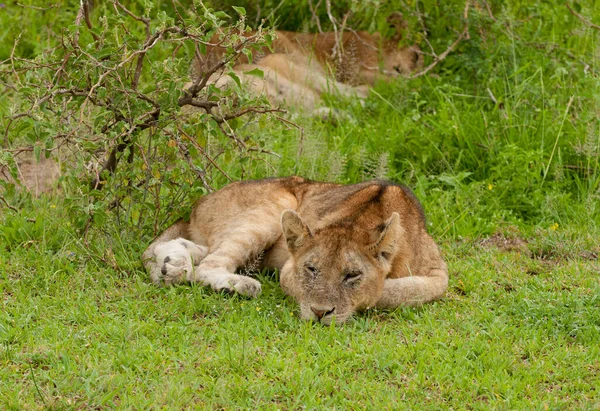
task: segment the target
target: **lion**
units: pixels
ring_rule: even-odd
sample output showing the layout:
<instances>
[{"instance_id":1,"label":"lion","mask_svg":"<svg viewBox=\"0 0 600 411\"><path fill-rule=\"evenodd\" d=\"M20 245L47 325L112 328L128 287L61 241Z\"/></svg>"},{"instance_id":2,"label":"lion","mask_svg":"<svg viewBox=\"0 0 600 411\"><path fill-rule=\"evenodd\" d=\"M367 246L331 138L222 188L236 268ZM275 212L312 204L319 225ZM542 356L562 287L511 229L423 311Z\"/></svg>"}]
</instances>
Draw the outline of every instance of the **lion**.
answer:
<instances>
[{"instance_id":1,"label":"lion","mask_svg":"<svg viewBox=\"0 0 600 411\"><path fill-rule=\"evenodd\" d=\"M423 68L423 55L418 46L400 47L398 45L406 25L400 13L394 13L387 20L396 31L392 38L385 38L378 33L371 34L364 31L353 31L314 33L299 33L287 31L275 31L276 37L271 46L253 50L251 59L245 55L240 55L233 69L234 73L257 94L265 94L272 103L301 106L307 109L314 109L318 102L322 93L327 92L349 97L366 98L370 87L381 81L388 81L399 76L406 76ZM193 75L197 76L219 63L225 55L225 49L219 46L219 35L214 35L206 54L194 62ZM230 84L229 78L216 75L212 80L219 88ZM265 75L261 78L246 74L255 69L262 70ZM240 35L252 35L252 32L240 33Z\"/></svg>"},{"instance_id":2,"label":"lion","mask_svg":"<svg viewBox=\"0 0 600 411\"><path fill-rule=\"evenodd\" d=\"M162 285L194 282L221 291L235 292L248 297L258 297L262 287L256 279L235 273L260 256L260 267L279 271L281 289L297 301L300 307L301 318L327 324L344 322L356 312L374 307L386 309L402 306L417 306L440 298L448 287L448 270L436 244L427 231L423 209L413 193L407 187L379 180L347 185L312 181L298 176L232 183L198 200L191 213L189 222L179 220L152 242L141 256L153 282ZM190 260L185 253L192 248L174 246L172 255L163 251L183 239L197 246L201 260L193 259L194 269L189 269ZM184 263L172 265L177 260Z\"/></svg>"}]
</instances>

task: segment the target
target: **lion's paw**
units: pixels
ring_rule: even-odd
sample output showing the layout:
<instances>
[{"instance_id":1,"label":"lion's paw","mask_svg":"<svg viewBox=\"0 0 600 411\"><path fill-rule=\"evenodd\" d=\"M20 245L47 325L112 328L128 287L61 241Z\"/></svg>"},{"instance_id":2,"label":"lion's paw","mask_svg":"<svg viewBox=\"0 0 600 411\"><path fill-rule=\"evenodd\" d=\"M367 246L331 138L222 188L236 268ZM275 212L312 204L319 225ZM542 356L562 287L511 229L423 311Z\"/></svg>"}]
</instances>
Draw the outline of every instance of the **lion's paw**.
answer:
<instances>
[{"instance_id":1,"label":"lion's paw","mask_svg":"<svg viewBox=\"0 0 600 411\"><path fill-rule=\"evenodd\" d=\"M178 283L192 280L194 275L194 269L207 254L207 248L202 246L197 245L192 242L179 237L178 239L159 244L155 247L154 254L155 252L157 266L160 268L165 284Z\"/></svg>"},{"instance_id":2,"label":"lion's paw","mask_svg":"<svg viewBox=\"0 0 600 411\"><path fill-rule=\"evenodd\" d=\"M261 294L261 284L256 280L246 276L227 273L210 273L209 276L212 277L209 281L213 289L217 291L235 292L241 295L254 298Z\"/></svg>"}]
</instances>

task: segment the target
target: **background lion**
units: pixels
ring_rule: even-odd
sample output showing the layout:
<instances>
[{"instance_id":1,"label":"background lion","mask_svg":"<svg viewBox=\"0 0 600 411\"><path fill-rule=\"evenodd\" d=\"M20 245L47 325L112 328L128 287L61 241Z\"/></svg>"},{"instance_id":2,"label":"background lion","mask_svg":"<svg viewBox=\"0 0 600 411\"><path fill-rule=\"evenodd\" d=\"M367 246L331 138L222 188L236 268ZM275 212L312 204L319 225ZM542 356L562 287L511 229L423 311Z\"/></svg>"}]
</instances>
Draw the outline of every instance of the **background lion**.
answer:
<instances>
[{"instance_id":1,"label":"background lion","mask_svg":"<svg viewBox=\"0 0 600 411\"><path fill-rule=\"evenodd\" d=\"M379 33L371 34L365 31L347 31L337 34L333 32L315 33L301 33L286 31L275 31L276 38L270 47L263 47L253 52L252 61L244 54L239 57L233 70L254 92L265 94L273 104L285 103L310 109L314 108L323 92L339 93L344 96L364 98L368 93L368 86L372 86L378 81L391 79L420 70L423 66L423 57L419 46L399 47L398 43L402 36L405 25L400 13L393 13L387 21L397 30L390 39L383 38ZM194 62L193 75L198 75L218 63L224 56L226 50L217 46L212 46L207 49L207 54ZM215 76L215 82L220 87L227 85L230 80L226 77ZM259 78L246 73L255 69L263 71L265 77ZM218 38L216 34L210 43L218 44ZM253 35L251 31L238 35Z\"/></svg>"}]
</instances>

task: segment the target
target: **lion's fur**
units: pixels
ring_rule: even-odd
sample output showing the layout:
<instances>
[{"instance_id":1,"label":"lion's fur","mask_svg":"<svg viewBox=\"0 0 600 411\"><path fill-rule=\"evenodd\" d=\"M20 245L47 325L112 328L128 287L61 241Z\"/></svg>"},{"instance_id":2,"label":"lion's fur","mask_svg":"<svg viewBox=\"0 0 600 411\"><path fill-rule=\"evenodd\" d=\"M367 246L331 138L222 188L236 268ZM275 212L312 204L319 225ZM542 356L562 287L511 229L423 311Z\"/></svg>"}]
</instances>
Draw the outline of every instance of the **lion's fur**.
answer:
<instances>
[{"instance_id":1,"label":"lion's fur","mask_svg":"<svg viewBox=\"0 0 600 411\"><path fill-rule=\"evenodd\" d=\"M234 273L262 254L262 266L279 270L282 290L299 301L302 318L343 322L356 311L374 307L390 308L402 305L417 305L439 298L446 291L448 279L447 269L436 245L427 232L422 208L412 193L405 187L382 181L373 181L352 185L315 182L296 177L233 183L199 200L192 211L189 223L178 221L151 244L142 257L154 283L198 282L218 290L236 291L244 295L255 297L260 293L260 284L255 279ZM182 237L208 249L208 254L192 272L165 266L163 254L157 259L156 249L160 244Z\"/></svg>"},{"instance_id":2,"label":"lion's fur","mask_svg":"<svg viewBox=\"0 0 600 411\"><path fill-rule=\"evenodd\" d=\"M401 36L400 31L405 27L397 22L393 22L399 32L389 40L376 33L372 34L362 31L345 31L337 36L334 32L316 33L299 33L287 31L275 31L276 37L270 48L265 47L252 51L252 62L244 55L239 56L232 71L256 93L264 93L273 104L285 103L312 109L318 102L322 93L326 91L340 94L346 96L366 97L369 87L381 80L386 80L420 70L423 65L422 53L417 46L398 48L398 41ZM197 76L219 62L225 56L225 49L217 46L212 46L207 48L207 54L194 62L193 75ZM245 73L257 68L264 72L264 78L259 78ZM228 78L215 76L214 82L219 86L228 85ZM215 35L211 43L218 44L219 36ZM397 13L391 16L401 20L401 16Z\"/></svg>"}]
</instances>

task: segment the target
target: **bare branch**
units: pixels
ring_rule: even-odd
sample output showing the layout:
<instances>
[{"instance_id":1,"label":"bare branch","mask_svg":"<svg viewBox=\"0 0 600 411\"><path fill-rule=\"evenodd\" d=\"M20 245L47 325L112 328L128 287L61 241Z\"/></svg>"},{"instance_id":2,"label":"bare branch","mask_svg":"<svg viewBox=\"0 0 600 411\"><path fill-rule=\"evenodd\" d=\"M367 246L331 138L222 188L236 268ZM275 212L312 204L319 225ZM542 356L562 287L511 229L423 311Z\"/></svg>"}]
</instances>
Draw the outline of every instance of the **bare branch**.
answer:
<instances>
[{"instance_id":1,"label":"bare branch","mask_svg":"<svg viewBox=\"0 0 600 411\"><path fill-rule=\"evenodd\" d=\"M250 44L252 44L258 40L262 36L262 32L259 30L254 35L247 37L240 43L233 47L234 51L232 55L228 56L217 63L196 79L191 87L186 90L184 98L194 98L206 85L212 75L224 67L230 62L238 58L243 48Z\"/></svg>"},{"instance_id":2,"label":"bare branch","mask_svg":"<svg viewBox=\"0 0 600 411\"><path fill-rule=\"evenodd\" d=\"M242 116L248 113L257 113L262 114L279 112L277 113L286 113L287 111L280 108L256 107L250 107L240 111L221 117L215 117L215 121L219 124Z\"/></svg>"},{"instance_id":3,"label":"bare branch","mask_svg":"<svg viewBox=\"0 0 600 411\"><path fill-rule=\"evenodd\" d=\"M456 39L444 52L439 55L435 56L433 62L424 69L420 71L409 76L408 78L415 78L420 77L426 74L430 71L440 62L446 58L449 53L453 51L460 42L464 39L470 39L468 21L468 12L470 1L471 0L467 0L464 11L463 16L465 20L465 25L462 31Z\"/></svg>"},{"instance_id":4,"label":"bare branch","mask_svg":"<svg viewBox=\"0 0 600 411\"><path fill-rule=\"evenodd\" d=\"M83 0L82 2L83 6L84 18L86 25L90 31L91 34L96 42L99 42L100 40L99 36L92 31L92 24L90 19L90 15L89 0Z\"/></svg>"},{"instance_id":5,"label":"bare branch","mask_svg":"<svg viewBox=\"0 0 600 411\"><path fill-rule=\"evenodd\" d=\"M309 0L308 3L312 16L311 20L311 24L314 21L316 25L319 32L320 33L324 32L323 31L321 26L320 21L317 15L317 10L320 5L322 0L319 0L316 6L313 7L312 0Z\"/></svg>"},{"instance_id":6,"label":"bare branch","mask_svg":"<svg viewBox=\"0 0 600 411\"><path fill-rule=\"evenodd\" d=\"M588 26L596 30L600 30L600 26L597 25L593 23L578 13L573 10L568 0L565 4L566 6L570 12L572 14L579 19Z\"/></svg>"},{"instance_id":7,"label":"bare branch","mask_svg":"<svg viewBox=\"0 0 600 411\"><path fill-rule=\"evenodd\" d=\"M206 152L197 142L197 141L184 132L182 128L178 125L178 130L187 140L191 142L198 151L220 172L231 182L233 182L233 179L220 167L218 165Z\"/></svg>"},{"instance_id":8,"label":"bare branch","mask_svg":"<svg viewBox=\"0 0 600 411\"><path fill-rule=\"evenodd\" d=\"M18 209L8 203L8 201L2 196L0 196L0 200L11 210L16 212L20 211Z\"/></svg>"},{"instance_id":9,"label":"bare branch","mask_svg":"<svg viewBox=\"0 0 600 411\"><path fill-rule=\"evenodd\" d=\"M45 11L53 9L59 6L62 2L62 0L61 0L56 3L50 6L46 7L41 7L37 6L29 5L22 4L17 2L16 4L21 7L26 8L34 9L36 10Z\"/></svg>"},{"instance_id":10,"label":"bare branch","mask_svg":"<svg viewBox=\"0 0 600 411\"><path fill-rule=\"evenodd\" d=\"M333 16L331 12L331 0L326 0L326 6L327 14L332 24L334 32L335 44L332 51L332 59L337 60L337 64L341 64L342 59L343 47L341 40L342 33L338 34L337 21Z\"/></svg>"}]
</instances>

